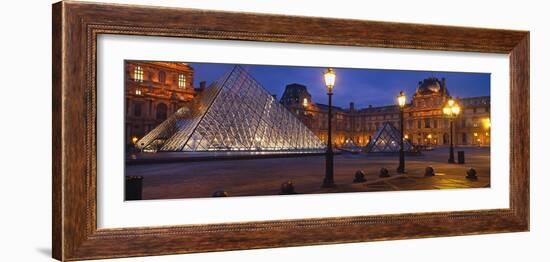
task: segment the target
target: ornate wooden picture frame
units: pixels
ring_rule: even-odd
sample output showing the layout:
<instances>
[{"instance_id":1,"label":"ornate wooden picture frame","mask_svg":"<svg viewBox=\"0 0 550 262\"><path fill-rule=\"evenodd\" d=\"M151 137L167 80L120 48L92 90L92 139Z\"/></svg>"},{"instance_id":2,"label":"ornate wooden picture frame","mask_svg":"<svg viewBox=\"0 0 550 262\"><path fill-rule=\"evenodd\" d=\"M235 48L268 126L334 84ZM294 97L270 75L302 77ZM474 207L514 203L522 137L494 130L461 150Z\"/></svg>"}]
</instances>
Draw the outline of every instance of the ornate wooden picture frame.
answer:
<instances>
[{"instance_id":1,"label":"ornate wooden picture frame","mask_svg":"<svg viewBox=\"0 0 550 262\"><path fill-rule=\"evenodd\" d=\"M491 29L305 17L210 11L188 9L73 2L60 2L53 5L53 83L53 128L53 257L60 260L76 260L246 249L415 238L529 231L529 32ZM313 44L492 53L508 54L510 61L510 208L501 209L325 218L233 223L109 229L97 229L96 138L96 42L99 34L133 35Z\"/></svg>"}]
</instances>

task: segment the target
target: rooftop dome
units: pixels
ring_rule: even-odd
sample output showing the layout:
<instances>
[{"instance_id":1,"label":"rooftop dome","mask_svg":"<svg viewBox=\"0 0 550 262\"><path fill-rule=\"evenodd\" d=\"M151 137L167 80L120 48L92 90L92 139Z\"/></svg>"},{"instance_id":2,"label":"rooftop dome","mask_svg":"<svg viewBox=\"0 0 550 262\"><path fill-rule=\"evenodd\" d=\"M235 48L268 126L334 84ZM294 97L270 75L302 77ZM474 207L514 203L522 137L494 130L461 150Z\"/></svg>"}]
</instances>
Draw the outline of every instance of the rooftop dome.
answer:
<instances>
[{"instance_id":1,"label":"rooftop dome","mask_svg":"<svg viewBox=\"0 0 550 262\"><path fill-rule=\"evenodd\" d=\"M446 90L445 78L440 79L433 77L429 78L427 78L419 82L417 88L416 93L418 94L425 95L437 93L449 94L447 88Z\"/></svg>"}]
</instances>

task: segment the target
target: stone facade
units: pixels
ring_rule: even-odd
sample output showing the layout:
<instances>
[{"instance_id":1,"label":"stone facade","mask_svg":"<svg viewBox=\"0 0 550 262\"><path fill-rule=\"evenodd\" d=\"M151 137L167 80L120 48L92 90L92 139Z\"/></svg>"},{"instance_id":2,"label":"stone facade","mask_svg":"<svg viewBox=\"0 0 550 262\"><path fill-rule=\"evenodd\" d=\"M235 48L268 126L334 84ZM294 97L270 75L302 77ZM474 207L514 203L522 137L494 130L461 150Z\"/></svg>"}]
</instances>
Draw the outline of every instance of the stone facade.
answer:
<instances>
[{"instance_id":1,"label":"stone facade","mask_svg":"<svg viewBox=\"0 0 550 262\"><path fill-rule=\"evenodd\" d=\"M193 87L193 68L184 63L150 62L126 61L125 66L125 143L129 146L133 144L154 128L172 114L179 108L183 106L194 98L200 89L195 90Z\"/></svg>"},{"instance_id":2,"label":"stone facade","mask_svg":"<svg viewBox=\"0 0 550 262\"><path fill-rule=\"evenodd\" d=\"M428 78L419 82L416 91L411 100L404 108L404 127L405 138L416 145L448 145L450 140L450 126L449 119L444 116L442 109L446 101L452 97L447 89L445 79ZM356 109L353 102L346 109L338 107L333 107L333 143L337 146L352 144L360 146L366 146L376 132L385 122L389 122L395 127L399 127L399 106L393 105ZM454 98L459 104L462 110L459 116L455 121L454 141L455 145L490 145L490 96L481 96L483 97ZM287 86L280 102L298 117L320 138L326 142L328 124L327 105L312 102L312 98L305 86L298 84L292 84Z\"/></svg>"}]
</instances>

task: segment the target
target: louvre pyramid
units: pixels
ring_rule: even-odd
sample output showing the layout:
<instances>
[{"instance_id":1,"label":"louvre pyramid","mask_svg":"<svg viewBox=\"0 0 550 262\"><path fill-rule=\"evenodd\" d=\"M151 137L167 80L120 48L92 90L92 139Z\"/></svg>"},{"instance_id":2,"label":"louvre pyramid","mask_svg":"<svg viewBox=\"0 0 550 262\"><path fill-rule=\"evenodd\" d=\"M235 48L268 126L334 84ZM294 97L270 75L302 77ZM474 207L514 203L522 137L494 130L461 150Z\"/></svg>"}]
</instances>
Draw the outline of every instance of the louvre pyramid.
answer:
<instances>
[{"instance_id":1,"label":"louvre pyramid","mask_svg":"<svg viewBox=\"0 0 550 262\"><path fill-rule=\"evenodd\" d=\"M388 153L399 152L400 148L399 142L400 140L400 131L388 122L385 122L383 126L376 132L373 138L366 147L366 151L369 153ZM407 140L404 140L403 146L405 151L411 151L412 147L411 143Z\"/></svg>"},{"instance_id":2,"label":"louvre pyramid","mask_svg":"<svg viewBox=\"0 0 550 262\"><path fill-rule=\"evenodd\" d=\"M151 152L162 151L318 151L324 149L324 145L306 126L281 104L240 66L236 66L224 76L204 90L188 107L183 107L142 138L136 145L138 149Z\"/></svg>"}]
</instances>

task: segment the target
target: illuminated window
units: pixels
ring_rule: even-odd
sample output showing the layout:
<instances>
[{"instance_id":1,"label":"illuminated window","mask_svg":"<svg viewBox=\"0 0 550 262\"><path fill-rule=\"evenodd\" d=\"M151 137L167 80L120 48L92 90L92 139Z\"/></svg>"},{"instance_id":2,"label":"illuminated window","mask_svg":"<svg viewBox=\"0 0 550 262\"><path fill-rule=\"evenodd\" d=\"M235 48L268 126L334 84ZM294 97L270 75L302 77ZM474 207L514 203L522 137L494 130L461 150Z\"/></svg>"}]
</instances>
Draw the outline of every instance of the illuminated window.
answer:
<instances>
[{"instance_id":1,"label":"illuminated window","mask_svg":"<svg viewBox=\"0 0 550 262\"><path fill-rule=\"evenodd\" d=\"M303 101L303 106L306 107L308 106L308 102L307 98L304 98Z\"/></svg>"},{"instance_id":2,"label":"illuminated window","mask_svg":"<svg viewBox=\"0 0 550 262\"><path fill-rule=\"evenodd\" d=\"M141 88L136 88L135 93L137 95L142 95L142 91Z\"/></svg>"},{"instance_id":3,"label":"illuminated window","mask_svg":"<svg viewBox=\"0 0 550 262\"><path fill-rule=\"evenodd\" d=\"M178 87L183 89L186 88L186 76L182 74L181 73L178 77Z\"/></svg>"},{"instance_id":4,"label":"illuminated window","mask_svg":"<svg viewBox=\"0 0 550 262\"><path fill-rule=\"evenodd\" d=\"M143 78L144 72L142 67L140 66L136 66L134 69L134 80L138 82L143 82Z\"/></svg>"}]
</instances>

